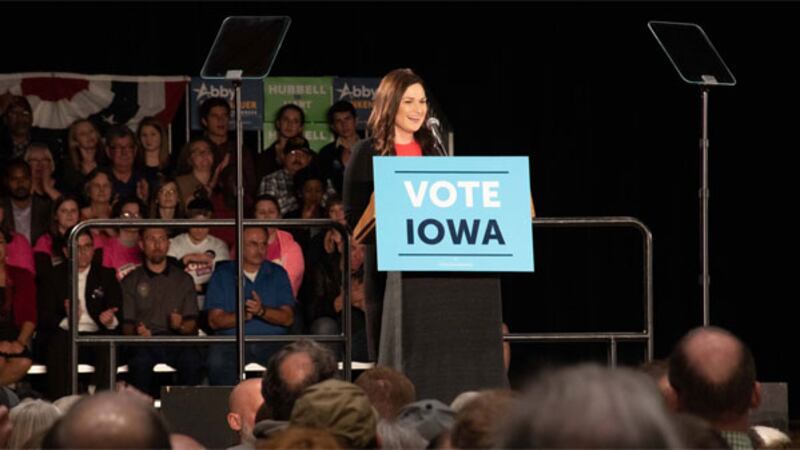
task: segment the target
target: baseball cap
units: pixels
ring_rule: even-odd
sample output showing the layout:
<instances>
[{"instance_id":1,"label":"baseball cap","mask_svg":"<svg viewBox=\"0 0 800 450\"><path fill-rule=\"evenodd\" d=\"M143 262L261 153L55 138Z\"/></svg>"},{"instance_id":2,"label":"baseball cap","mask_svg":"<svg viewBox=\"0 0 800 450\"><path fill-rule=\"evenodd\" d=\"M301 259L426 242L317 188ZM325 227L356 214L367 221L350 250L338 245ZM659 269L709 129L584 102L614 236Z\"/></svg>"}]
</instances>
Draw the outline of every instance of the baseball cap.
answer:
<instances>
[{"instance_id":1,"label":"baseball cap","mask_svg":"<svg viewBox=\"0 0 800 450\"><path fill-rule=\"evenodd\" d=\"M295 403L290 419L290 424L324 429L343 441L348 448L365 448L374 442L376 437L377 416L365 392L355 384L335 379L329 379L307 388Z\"/></svg>"},{"instance_id":2,"label":"baseball cap","mask_svg":"<svg viewBox=\"0 0 800 450\"><path fill-rule=\"evenodd\" d=\"M424 399L409 404L401 408L396 419L398 423L415 429L424 438L430 442L452 428L455 422L455 412L447 405L435 399Z\"/></svg>"}]
</instances>

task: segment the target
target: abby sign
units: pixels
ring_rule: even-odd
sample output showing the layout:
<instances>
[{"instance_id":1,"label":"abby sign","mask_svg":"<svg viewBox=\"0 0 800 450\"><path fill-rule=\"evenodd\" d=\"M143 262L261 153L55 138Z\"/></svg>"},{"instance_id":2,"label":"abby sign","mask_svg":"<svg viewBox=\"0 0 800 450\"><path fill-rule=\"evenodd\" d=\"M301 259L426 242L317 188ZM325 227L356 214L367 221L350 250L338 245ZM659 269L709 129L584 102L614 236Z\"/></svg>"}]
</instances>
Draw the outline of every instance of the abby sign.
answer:
<instances>
[{"instance_id":1,"label":"abby sign","mask_svg":"<svg viewBox=\"0 0 800 450\"><path fill-rule=\"evenodd\" d=\"M527 157L453 157L439 158L373 157L374 167L378 264L379 271L534 271L531 218L530 213L530 183Z\"/></svg>"}]
</instances>

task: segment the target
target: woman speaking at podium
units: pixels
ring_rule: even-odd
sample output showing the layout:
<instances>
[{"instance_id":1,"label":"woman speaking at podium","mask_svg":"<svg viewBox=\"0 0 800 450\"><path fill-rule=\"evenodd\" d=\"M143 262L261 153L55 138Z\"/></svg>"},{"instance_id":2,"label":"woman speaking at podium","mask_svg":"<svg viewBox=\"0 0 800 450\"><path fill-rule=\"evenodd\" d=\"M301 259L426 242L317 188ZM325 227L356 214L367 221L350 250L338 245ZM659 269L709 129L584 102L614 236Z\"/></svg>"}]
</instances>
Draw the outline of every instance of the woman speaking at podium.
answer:
<instances>
[{"instance_id":1,"label":"woman speaking at podium","mask_svg":"<svg viewBox=\"0 0 800 450\"><path fill-rule=\"evenodd\" d=\"M343 197L348 223L353 230L369 206L374 189L372 156L419 156L436 154L434 138L430 130L424 126L428 117L428 101L423 80L410 69L395 69L383 77L374 96L372 109L367 125L367 138L356 144L346 168L344 178ZM370 358L376 360L377 345L380 327L385 277L377 272L374 233L365 239L365 280L367 333ZM374 209L369 214L374 218Z\"/></svg>"},{"instance_id":2,"label":"woman speaking at podium","mask_svg":"<svg viewBox=\"0 0 800 450\"><path fill-rule=\"evenodd\" d=\"M402 371L414 382L418 398L436 398L447 403L464 390L508 387L502 360L501 312L499 278L476 273L416 272L377 272L375 233L370 231L370 222L374 225L374 201L373 156L432 156L446 154L435 133L430 128L428 100L422 79L408 69L396 69L387 74L380 83L374 98L372 111L368 121L368 138L355 145L344 177L344 201L348 222L354 229L354 239L365 243L365 284L368 345L371 357L379 363ZM482 362L476 367L476 358Z\"/></svg>"}]
</instances>

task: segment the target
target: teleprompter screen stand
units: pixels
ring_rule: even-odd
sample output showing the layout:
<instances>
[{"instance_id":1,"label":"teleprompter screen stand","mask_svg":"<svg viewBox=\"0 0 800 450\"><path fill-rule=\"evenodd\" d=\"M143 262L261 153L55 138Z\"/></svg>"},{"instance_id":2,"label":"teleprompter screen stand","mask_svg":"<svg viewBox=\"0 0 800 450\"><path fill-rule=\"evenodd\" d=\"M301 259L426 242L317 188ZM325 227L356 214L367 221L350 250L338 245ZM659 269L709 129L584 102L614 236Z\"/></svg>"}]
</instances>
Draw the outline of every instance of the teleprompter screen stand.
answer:
<instances>
[{"instance_id":1,"label":"teleprompter screen stand","mask_svg":"<svg viewBox=\"0 0 800 450\"><path fill-rule=\"evenodd\" d=\"M237 200L236 232L238 271L236 289L237 308L236 312L237 334L237 365L240 380L244 378L245 353L244 328L245 311L242 296L244 289L244 279L242 271L243 243L243 193L242 141L243 131L241 116L241 84L243 79L262 79L267 76L276 58L291 21L288 16L231 16L224 20L201 71L201 77L208 79L227 79L233 83L235 95Z\"/></svg>"},{"instance_id":2,"label":"teleprompter screen stand","mask_svg":"<svg viewBox=\"0 0 800 450\"><path fill-rule=\"evenodd\" d=\"M702 137L700 142L702 163L702 178L700 191L701 245L701 265L702 269L701 282L703 290L703 325L710 325L709 309L710 296L708 211L709 209L708 164L709 141L708 136L708 101L710 88L716 86L735 86L736 80L703 30L697 24L676 22L650 21L648 27L656 39L683 81L700 87L702 100Z\"/></svg>"}]
</instances>

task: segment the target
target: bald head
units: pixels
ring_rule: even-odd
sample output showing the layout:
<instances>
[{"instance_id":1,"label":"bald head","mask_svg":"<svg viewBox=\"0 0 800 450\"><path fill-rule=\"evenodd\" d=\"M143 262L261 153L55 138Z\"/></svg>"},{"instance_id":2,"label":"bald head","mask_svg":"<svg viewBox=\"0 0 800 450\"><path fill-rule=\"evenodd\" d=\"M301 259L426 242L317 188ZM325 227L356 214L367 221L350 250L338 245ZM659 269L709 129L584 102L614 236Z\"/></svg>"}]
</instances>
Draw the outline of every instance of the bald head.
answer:
<instances>
[{"instance_id":1,"label":"bald head","mask_svg":"<svg viewBox=\"0 0 800 450\"><path fill-rule=\"evenodd\" d=\"M729 379L736 369L738 363L742 358L742 343L727 331L703 328L687 336L685 347L686 356L689 364L697 368L700 375L709 382L715 384L723 384Z\"/></svg>"},{"instance_id":2,"label":"bald head","mask_svg":"<svg viewBox=\"0 0 800 450\"><path fill-rule=\"evenodd\" d=\"M258 410L264 402L261 392L262 378L251 378L240 382L232 391L229 397L229 408L228 421L230 428L237 432L251 432L255 423L255 417Z\"/></svg>"},{"instance_id":3,"label":"bald head","mask_svg":"<svg viewBox=\"0 0 800 450\"><path fill-rule=\"evenodd\" d=\"M294 353L286 357L279 368L281 377L286 385L291 389L295 389L301 386L304 382L314 371L314 366L311 357L306 353Z\"/></svg>"},{"instance_id":4,"label":"bald head","mask_svg":"<svg viewBox=\"0 0 800 450\"><path fill-rule=\"evenodd\" d=\"M714 327L701 327L691 331L684 336L675 348L670 358L668 378L670 383L676 393L680 410L695 414L712 422L725 422L746 416L750 408L758 405L755 363L750 350L736 337L728 331Z\"/></svg>"},{"instance_id":5,"label":"bald head","mask_svg":"<svg viewBox=\"0 0 800 450\"><path fill-rule=\"evenodd\" d=\"M43 444L44 448L114 448L118 449L135 448L149 449L170 448L169 434L164 423L153 407L142 399L126 393L103 392L85 398L75 404L63 418L51 429Z\"/></svg>"},{"instance_id":6,"label":"bald head","mask_svg":"<svg viewBox=\"0 0 800 450\"><path fill-rule=\"evenodd\" d=\"M269 404L272 415L271 419L280 420L289 420L294 403L306 387L331 378L335 375L337 368L336 361L332 351L311 340L301 339L285 346L271 357L263 379L262 394L265 400Z\"/></svg>"}]
</instances>

